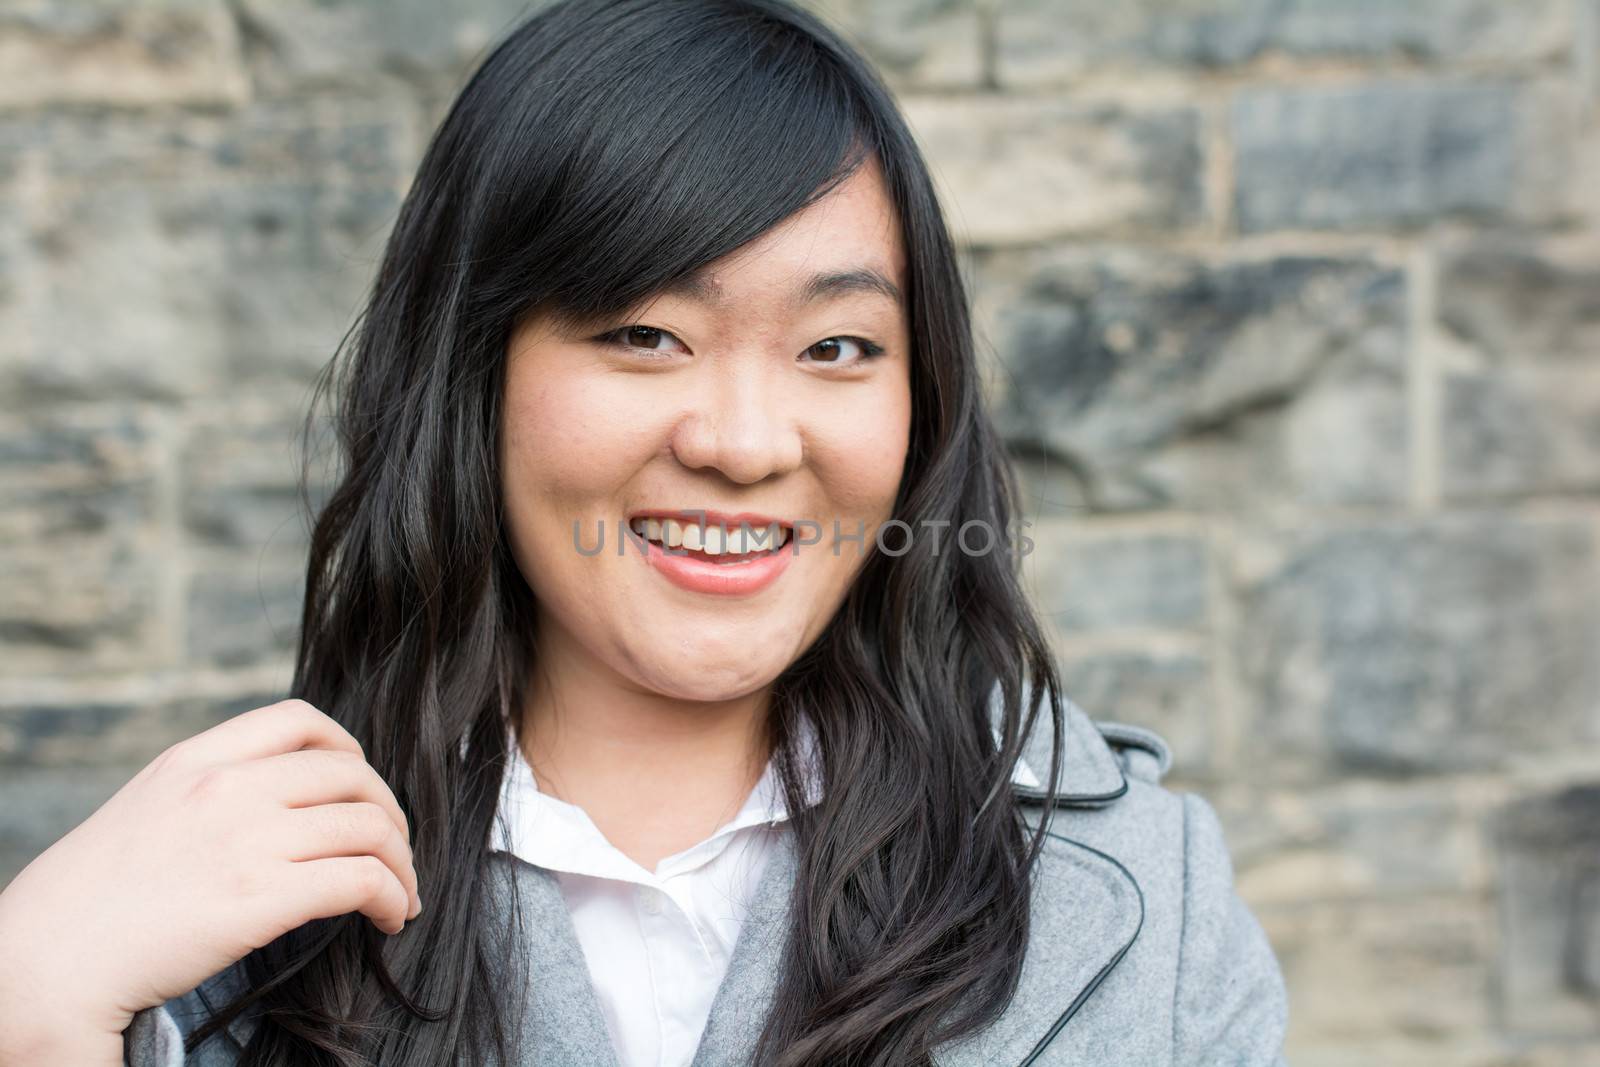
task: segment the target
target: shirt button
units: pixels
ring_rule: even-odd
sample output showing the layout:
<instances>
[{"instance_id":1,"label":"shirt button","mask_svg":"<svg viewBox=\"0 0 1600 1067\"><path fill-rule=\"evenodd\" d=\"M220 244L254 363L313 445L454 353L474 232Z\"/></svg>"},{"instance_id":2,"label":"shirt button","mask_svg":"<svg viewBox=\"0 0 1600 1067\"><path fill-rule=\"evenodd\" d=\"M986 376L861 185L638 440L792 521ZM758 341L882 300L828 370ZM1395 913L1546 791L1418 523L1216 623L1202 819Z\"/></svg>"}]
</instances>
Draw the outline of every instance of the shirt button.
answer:
<instances>
[{"instance_id":1,"label":"shirt button","mask_svg":"<svg viewBox=\"0 0 1600 1067\"><path fill-rule=\"evenodd\" d=\"M661 892L649 887L640 887L640 902L642 910L648 915L659 915L662 910Z\"/></svg>"}]
</instances>

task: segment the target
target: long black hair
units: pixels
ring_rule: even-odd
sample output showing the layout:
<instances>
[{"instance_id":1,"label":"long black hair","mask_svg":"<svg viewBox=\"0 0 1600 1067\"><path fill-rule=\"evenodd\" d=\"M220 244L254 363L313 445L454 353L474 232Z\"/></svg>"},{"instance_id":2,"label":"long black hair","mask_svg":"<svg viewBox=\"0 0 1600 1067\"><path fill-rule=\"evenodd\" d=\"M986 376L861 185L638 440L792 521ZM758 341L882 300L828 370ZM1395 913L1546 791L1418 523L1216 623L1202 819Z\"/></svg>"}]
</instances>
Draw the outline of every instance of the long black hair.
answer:
<instances>
[{"instance_id":1,"label":"long black hair","mask_svg":"<svg viewBox=\"0 0 1600 1067\"><path fill-rule=\"evenodd\" d=\"M869 63L819 19L782 0L564 0L525 19L486 55L435 132L400 211L364 309L318 382L304 440L310 440L318 400L333 394L339 471L314 523L292 695L309 701L349 729L408 814L425 909L398 937L385 938L360 913L309 922L244 958L250 988L189 1037L191 1050L247 1007L260 1014L241 1061L247 1067L382 1063L386 1067L513 1061L520 995L496 982L497 957L516 950L482 909L501 778L511 755L506 730L531 676L533 597L506 544L497 455L506 344L515 321L537 307L580 318L620 315L669 283L743 246L834 188L870 158L882 167L906 249L913 409L909 451L893 516L920 532L982 521L994 532L1015 530L1013 473L981 404L967 294L927 167L892 97ZM772 683L767 728L799 855L792 924L757 1060L778 1066L922 1064L935 1045L994 1022L1014 994L1027 942L1029 883L1044 834L1029 829L1008 782L1041 707L1060 736L1062 705L1051 657L1018 581L1015 552L966 553L946 538L915 536L904 554L871 553L826 631ZM800 709L815 723L825 792L809 809L793 740ZM1054 789L1061 753L1055 742L1046 780Z\"/></svg>"}]
</instances>

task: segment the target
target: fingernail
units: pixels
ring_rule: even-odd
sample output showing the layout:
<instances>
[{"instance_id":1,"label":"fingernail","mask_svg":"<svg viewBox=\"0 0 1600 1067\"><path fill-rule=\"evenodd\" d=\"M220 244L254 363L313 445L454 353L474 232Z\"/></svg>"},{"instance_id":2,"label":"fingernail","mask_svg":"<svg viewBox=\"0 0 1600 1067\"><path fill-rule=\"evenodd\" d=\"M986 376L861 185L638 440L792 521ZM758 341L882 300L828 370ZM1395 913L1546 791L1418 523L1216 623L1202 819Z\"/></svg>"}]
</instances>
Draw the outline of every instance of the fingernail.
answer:
<instances>
[{"instance_id":1,"label":"fingernail","mask_svg":"<svg viewBox=\"0 0 1600 1067\"><path fill-rule=\"evenodd\" d=\"M412 909L407 919L414 919L422 911L422 903L419 893L415 899Z\"/></svg>"}]
</instances>

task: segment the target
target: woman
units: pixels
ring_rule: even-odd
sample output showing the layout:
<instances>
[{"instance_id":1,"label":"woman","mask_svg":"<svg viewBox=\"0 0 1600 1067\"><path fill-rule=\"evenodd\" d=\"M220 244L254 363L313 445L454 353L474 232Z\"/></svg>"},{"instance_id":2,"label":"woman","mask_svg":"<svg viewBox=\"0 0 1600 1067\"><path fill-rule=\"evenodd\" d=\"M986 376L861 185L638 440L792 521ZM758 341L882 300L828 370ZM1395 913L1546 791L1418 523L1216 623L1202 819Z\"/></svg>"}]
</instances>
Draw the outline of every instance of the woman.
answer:
<instances>
[{"instance_id":1,"label":"woman","mask_svg":"<svg viewBox=\"0 0 1600 1067\"><path fill-rule=\"evenodd\" d=\"M1286 1011L1281 976L1260 928L1235 894L1218 820L1203 800L1163 790L1166 742L1145 730L1093 721L1065 699L1018 583L1013 482L980 401L966 297L928 172L889 94L858 55L812 17L777 0L567 0L528 20L486 58L436 133L404 204L337 386L344 476L314 528L293 700L253 711L172 748L0 895L0 929L15 937L10 989L31 988L43 1022L11 1022L13 1048L51 1049L77 1064L117 1044L134 1066L340 1064L1241 1064L1279 1064ZM120 871L117 902L61 904L92 866ZM76 1016L100 1043L69 1044Z\"/></svg>"}]
</instances>

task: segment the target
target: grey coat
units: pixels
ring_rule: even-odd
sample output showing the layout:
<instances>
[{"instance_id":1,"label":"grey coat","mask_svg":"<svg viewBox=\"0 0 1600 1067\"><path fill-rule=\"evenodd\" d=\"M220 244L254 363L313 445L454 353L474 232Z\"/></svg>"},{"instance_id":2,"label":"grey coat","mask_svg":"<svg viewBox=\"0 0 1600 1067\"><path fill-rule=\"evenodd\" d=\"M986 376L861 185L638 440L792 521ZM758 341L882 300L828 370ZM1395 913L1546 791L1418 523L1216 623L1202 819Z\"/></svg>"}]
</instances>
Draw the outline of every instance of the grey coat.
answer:
<instances>
[{"instance_id":1,"label":"grey coat","mask_svg":"<svg viewBox=\"0 0 1600 1067\"><path fill-rule=\"evenodd\" d=\"M1030 825L1048 817L1050 834L1035 883L1030 938L1016 995L1002 1016L985 1030L935 1050L938 1067L1168 1067L1286 1067L1282 1050L1288 1014L1285 984L1262 927L1234 891L1230 859L1216 814L1203 798L1159 785L1172 760L1165 739L1144 728L1092 719L1068 703L1062 780L1068 786L1059 805L1049 812L1035 799L1023 805ZM493 861L505 865L528 931L524 951L507 955L531 961L540 979L526 984L524 1064L617 1067L606 1025L554 875L499 851ZM772 995L796 862L791 836L784 834L764 874L717 995L693 1067L732 1067L746 1063ZM242 1018L184 1059L181 1038L237 988L236 968L229 968L189 993L137 1014L125 1035L130 1067L232 1067L250 1032L251 1020ZM1014 786L1025 799L1036 791Z\"/></svg>"}]
</instances>

